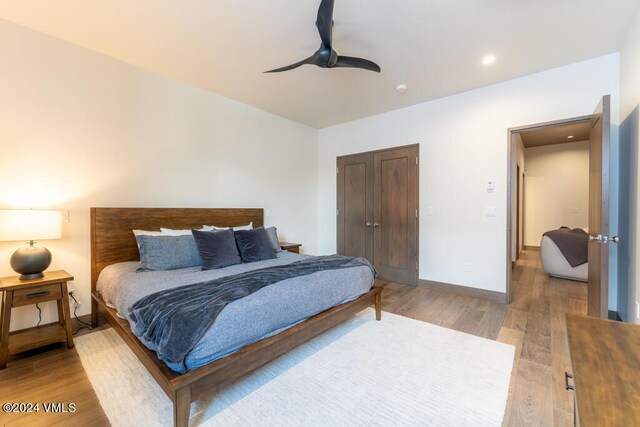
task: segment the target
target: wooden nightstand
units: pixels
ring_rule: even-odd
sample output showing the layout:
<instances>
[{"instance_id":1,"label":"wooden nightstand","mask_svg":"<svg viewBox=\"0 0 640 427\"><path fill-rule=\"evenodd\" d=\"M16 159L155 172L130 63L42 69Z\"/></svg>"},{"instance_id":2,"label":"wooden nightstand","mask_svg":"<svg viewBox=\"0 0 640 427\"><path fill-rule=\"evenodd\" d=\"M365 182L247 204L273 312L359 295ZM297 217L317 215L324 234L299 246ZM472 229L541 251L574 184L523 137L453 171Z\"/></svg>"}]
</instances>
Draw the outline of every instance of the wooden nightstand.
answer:
<instances>
[{"instance_id":1,"label":"wooden nightstand","mask_svg":"<svg viewBox=\"0 0 640 427\"><path fill-rule=\"evenodd\" d=\"M281 245L282 250L287 251L294 253L299 253L299 248L303 245L296 243L280 242L280 247Z\"/></svg>"},{"instance_id":2,"label":"wooden nightstand","mask_svg":"<svg viewBox=\"0 0 640 427\"><path fill-rule=\"evenodd\" d=\"M5 369L9 355L29 350L57 342L66 342L69 349L74 347L68 298L67 282L73 280L73 276L64 271L44 272L44 278L22 281L16 276L0 278L0 290L3 294L3 301L0 319L0 369ZM57 306L59 323L10 333L11 312L12 308L56 300Z\"/></svg>"}]
</instances>

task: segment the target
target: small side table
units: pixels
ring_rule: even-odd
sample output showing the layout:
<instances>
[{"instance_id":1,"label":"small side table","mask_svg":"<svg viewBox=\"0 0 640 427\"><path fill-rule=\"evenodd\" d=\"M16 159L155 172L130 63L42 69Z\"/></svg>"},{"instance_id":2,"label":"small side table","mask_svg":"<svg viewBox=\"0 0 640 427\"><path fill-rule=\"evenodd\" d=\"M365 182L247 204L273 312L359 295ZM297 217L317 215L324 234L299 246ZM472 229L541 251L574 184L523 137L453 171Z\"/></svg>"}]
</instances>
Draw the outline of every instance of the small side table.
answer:
<instances>
[{"instance_id":1,"label":"small side table","mask_svg":"<svg viewBox=\"0 0 640 427\"><path fill-rule=\"evenodd\" d=\"M68 295L67 282L75 279L68 272L62 271L45 272L43 278L23 281L19 280L19 276L15 276L0 278L0 290L3 294L3 303L0 316L0 369L6 368L9 355L33 349L57 342L66 342L68 348L74 348ZM59 323L30 329L10 333L11 312L12 308L56 300Z\"/></svg>"},{"instance_id":2,"label":"small side table","mask_svg":"<svg viewBox=\"0 0 640 427\"><path fill-rule=\"evenodd\" d=\"M282 250L294 253L299 253L299 249L302 245L298 243L297 243L280 242L280 247L281 245Z\"/></svg>"}]
</instances>

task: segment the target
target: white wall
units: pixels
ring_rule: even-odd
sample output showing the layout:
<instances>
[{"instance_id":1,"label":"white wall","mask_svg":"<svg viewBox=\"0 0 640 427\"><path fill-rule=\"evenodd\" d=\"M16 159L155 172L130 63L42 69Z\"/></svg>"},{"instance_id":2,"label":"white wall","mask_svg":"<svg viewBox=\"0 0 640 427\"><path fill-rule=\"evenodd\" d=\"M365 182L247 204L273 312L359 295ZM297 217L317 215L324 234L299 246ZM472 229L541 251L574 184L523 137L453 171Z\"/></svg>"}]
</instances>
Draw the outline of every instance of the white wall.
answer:
<instances>
[{"instance_id":1,"label":"white wall","mask_svg":"<svg viewBox=\"0 0 640 427\"><path fill-rule=\"evenodd\" d=\"M529 148L524 149L524 155L526 167L525 180L525 246L539 246L543 233L564 226L572 228L588 228L589 200L589 141L582 141L555 145Z\"/></svg>"},{"instance_id":2,"label":"white wall","mask_svg":"<svg viewBox=\"0 0 640 427\"><path fill-rule=\"evenodd\" d=\"M318 233L320 253L335 252L336 156L414 143L420 143L420 278L503 292L506 288L507 257L506 252L507 173L509 166L507 156L507 128L577 116L591 114L602 95L611 94L613 101L613 124L618 124L619 57L616 53L607 56L563 67L383 114L320 130L318 148L318 190L320 211ZM495 180L495 192L486 192L486 182L489 178ZM497 217L485 217L486 207L495 207ZM472 263L472 273L465 272L465 263ZM433 207L433 215L427 216L427 207ZM617 173L617 165L611 172Z\"/></svg>"},{"instance_id":3,"label":"white wall","mask_svg":"<svg viewBox=\"0 0 640 427\"><path fill-rule=\"evenodd\" d=\"M516 226L518 224L517 219L518 212L517 207L518 200L517 197L517 191L518 181L517 177L518 167L519 166L521 175L525 169L524 146L521 135L519 133L515 133L512 138L512 149L514 150L511 175L512 176L511 189L512 198L511 203L512 226L511 241L512 255L511 260L516 262L518 248L517 247L517 234L519 231ZM520 210L520 219L522 220L524 211ZM523 224L520 222L520 230L523 230ZM523 247L523 238L520 242L520 247ZM520 200L521 207L524 205L522 200ZM521 191L523 187L521 182L520 183Z\"/></svg>"},{"instance_id":4,"label":"white wall","mask_svg":"<svg viewBox=\"0 0 640 427\"><path fill-rule=\"evenodd\" d=\"M620 187L620 235L622 240L619 246L619 264L618 289L619 297L617 309L623 320L640 323L640 319L636 319L634 303L640 292L640 278L638 274L638 265L640 265L640 242L637 238L638 227L640 227L640 218L638 214L640 210L640 201L638 179L638 174L640 135L639 129L640 117L639 109L640 99L640 10L639 10L626 38L620 53L621 71L620 148L620 168L621 172Z\"/></svg>"},{"instance_id":5,"label":"white wall","mask_svg":"<svg viewBox=\"0 0 640 427\"><path fill-rule=\"evenodd\" d=\"M287 240L301 242L306 252L316 252L317 172L317 131L200 89L156 75L110 58L4 21L0 21L0 193L0 208L34 207L69 210L71 222L63 227L63 240L43 242L53 253L52 269L66 269L77 278L73 284L83 302L78 314L87 314L90 308L89 206L154 207L264 207L269 213L265 223L277 225ZM24 307L13 317L13 328L34 326L37 319L35 307ZM7 261L20 242L1 242L0 247L0 275L13 275ZM44 322L53 321L53 304L45 307Z\"/></svg>"}]
</instances>

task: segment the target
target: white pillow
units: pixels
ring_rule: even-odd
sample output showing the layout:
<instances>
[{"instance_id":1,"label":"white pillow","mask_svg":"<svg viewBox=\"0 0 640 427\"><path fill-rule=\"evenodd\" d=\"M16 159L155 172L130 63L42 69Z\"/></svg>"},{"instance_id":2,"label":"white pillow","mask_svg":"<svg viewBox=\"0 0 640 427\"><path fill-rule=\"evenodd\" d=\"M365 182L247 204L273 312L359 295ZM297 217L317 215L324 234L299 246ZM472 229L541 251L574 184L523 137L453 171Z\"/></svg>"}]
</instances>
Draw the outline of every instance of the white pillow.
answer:
<instances>
[{"instance_id":1,"label":"white pillow","mask_svg":"<svg viewBox=\"0 0 640 427\"><path fill-rule=\"evenodd\" d=\"M177 229L161 228L161 235L174 236L191 235L192 233L191 229Z\"/></svg>"},{"instance_id":2,"label":"white pillow","mask_svg":"<svg viewBox=\"0 0 640 427\"><path fill-rule=\"evenodd\" d=\"M190 229L178 229L160 228L162 235L169 236L177 236L188 235L192 235L192 230ZM200 228L202 229L198 229L198 231L211 231L204 228Z\"/></svg>"},{"instance_id":3,"label":"white pillow","mask_svg":"<svg viewBox=\"0 0 640 427\"><path fill-rule=\"evenodd\" d=\"M204 225L202 229L202 231L225 230L231 227L221 227ZM241 226L232 227L234 231L243 230L249 230L253 229L253 222L250 222L249 224Z\"/></svg>"},{"instance_id":4,"label":"white pillow","mask_svg":"<svg viewBox=\"0 0 640 427\"><path fill-rule=\"evenodd\" d=\"M132 230L135 236L143 235L156 236L160 236L164 234L160 231L155 231L141 230L136 229Z\"/></svg>"}]
</instances>

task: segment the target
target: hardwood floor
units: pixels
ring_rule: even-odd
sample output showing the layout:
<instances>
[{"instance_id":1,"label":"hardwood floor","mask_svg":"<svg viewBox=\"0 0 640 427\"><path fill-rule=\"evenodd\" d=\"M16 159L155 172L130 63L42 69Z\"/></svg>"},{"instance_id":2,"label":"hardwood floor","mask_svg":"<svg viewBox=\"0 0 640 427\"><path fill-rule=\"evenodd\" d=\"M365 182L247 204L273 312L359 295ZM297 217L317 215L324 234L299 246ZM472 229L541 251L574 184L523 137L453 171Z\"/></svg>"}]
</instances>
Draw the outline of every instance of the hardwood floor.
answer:
<instances>
[{"instance_id":1,"label":"hardwood floor","mask_svg":"<svg viewBox=\"0 0 640 427\"><path fill-rule=\"evenodd\" d=\"M67 350L66 343L59 343L11 357L7 368L0 371L0 403L40 403L40 412L19 414L0 412L0 426L109 426L109 422L87 377L75 349ZM45 413L42 403L75 403L76 413Z\"/></svg>"},{"instance_id":2,"label":"hardwood floor","mask_svg":"<svg viewBox=\"0 0 640 427\"><path fill-rule=\"evenodd\" d=\"M523 253L513 272L512 304L506 305L450 292L437 288L420 287L413 288L391 283L386 284L383 296L383 310L506 343L514 345L516 350L508 403L504 426L573 426L573 394L564 388L564 371L571 372L571 367L566 332L565 313L587 314L587 288L585 283L553 278L545 274L540 263L540 251L528 250Z\"/></svg>"},{"instance_id":3,"label":"hardwood floor","mask_svg":"<svg viewBox=\"0 0 640 427\"><path fill-rule=\"evenodd\" d=\"M504 426L559 426L572 425L573 395L564 389L564 371L571 371L566 337L565 312L586 314L586 284L551 278L542 271L538 251L524 251L514 271L513 300L510 306L449 291L441 287L412 287L384 282L383 310L517 346ZM108 421L84 372L75 349L68 350L63 346L55 346L47 351L37 351L11 359L7 369L0 371L0 402L75 402L78 409L75 414L7 414L0 412L0 425L70 425L99 426L108 425Z\"/></svg>"},{"instance_id":4,"label":"hardwood floor","mask_svg":"<svg viewBox=\"0 0 640 427\"><path fill-rule=\"evenodd\" d=\"M512 378L509 407L504 425L515 426L523 425L558 426L573 425L573 394L564 388L564 371L571 372L571 366L566 331L565 314L570 313L587 315L587 285L583 283L549 277L543 272L538 251L525 251L514 272L513 300L498 336L498 340L516 345L522 351L517 351Z\"/></svg>"}]
</instances>

